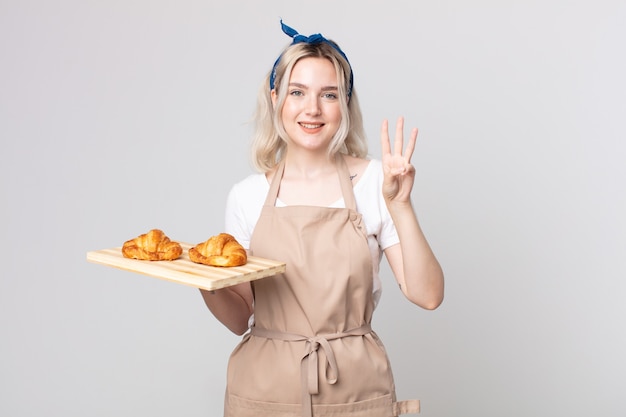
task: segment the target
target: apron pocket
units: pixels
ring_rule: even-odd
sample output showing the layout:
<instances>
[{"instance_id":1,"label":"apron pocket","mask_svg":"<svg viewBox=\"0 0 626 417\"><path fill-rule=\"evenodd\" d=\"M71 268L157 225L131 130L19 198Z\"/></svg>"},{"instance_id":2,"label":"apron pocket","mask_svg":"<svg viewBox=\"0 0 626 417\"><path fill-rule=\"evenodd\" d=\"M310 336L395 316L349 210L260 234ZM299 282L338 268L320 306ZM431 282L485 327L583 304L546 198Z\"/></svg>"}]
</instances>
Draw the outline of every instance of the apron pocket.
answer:
<instances>
[{"instance_id":1,"label":"apron pocket","mask_svg":"<svg viewBox=\"0 0 626 417\"><path fill-rule=\"evenodd\" d=\"M394 402L391 394L373 399L366 400L348 404L313 404L313 415L316 417L395 417L400 410L403 415L406 412L418 412L419 408L416 410L410 410L414 407L398 407L399 404ZM232 394L227 394L225 412L224 417L302 417L301 404L284 404L245 399Z\"/></svg>"}]
</instances>

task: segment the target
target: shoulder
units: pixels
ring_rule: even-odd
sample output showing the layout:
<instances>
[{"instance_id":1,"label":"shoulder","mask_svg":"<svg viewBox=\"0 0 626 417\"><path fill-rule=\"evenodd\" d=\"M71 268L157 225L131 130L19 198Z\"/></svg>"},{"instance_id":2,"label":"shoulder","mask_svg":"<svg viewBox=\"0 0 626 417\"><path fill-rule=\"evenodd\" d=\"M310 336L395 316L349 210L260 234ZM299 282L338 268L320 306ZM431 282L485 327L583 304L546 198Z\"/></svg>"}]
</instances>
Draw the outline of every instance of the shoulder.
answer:
<instances>
[{"instance_id":1,"label":"shoulder","mask_svg":"<svg viewBox=\"0 0 626 417\"><path fill-rule=\"evenodd\" d=\"M385 202L382 193L382 184L384 179L382 162L377 159L370 159L362 174L362 178L354 187L354 192L358 210L362 214L369 235L373 236L378 242L379 247L383 250L399 242L396 229Z\"/></svg>"},{"instance_id":2,"label":"shoulder","mask_svg":"<svg viewBox=\"0 0 626 417\"><path fill-rule=\"evenodd\" d=\"M368 159L361 163L362 165L358 171L353 171L359 175L353 178L353 189L358 204L362 207L377 207L384 203L382 199L382 182L383 180L382 165L380 161L376 159Z\"/></svg>"},{"instance_id":3,"label":"shoulder","mask_svg":"<svg viewBox=\"0 0 626 417\"><path fill-rule=\"evenodd\" d=\"M241 195L254 195L261 194L265 195L269 187L265 174L252 174L235 183L231 188L230 194Z\"/></svg>"},{"instance_id":4,"label":"shoulder","mask_svg":"<svg viewBox=\"0 0 626 417\"><path fill-rule=\"evenodd\" d=\"M227 203L227 210L236 210L247 213L257 211L257 207L264 203L269 187L267 180L264 174L252 174L236 183L232 186L228 194Z\"/></svg>"},{"instance_id":5,"label":"shoulder","mask_svg":"<svg viewBox=\"0 0 626 417\"><path fill-rule=\"evenodd\" d=\"M376 159L359 159L355 166L354 173L351 169L351 175L357 174L353 181L354 182L355 189L361 181L368 184L368 188L375 184L382 183L383 173L381 161Z\"/></svg>"},{"instance_id":6,"label":"shoulder","mask_svg":"<svg viewBox=\"0 0 626 417\"><path fill-rule=\"evenodd\" d=\"M382 194L383 174L381 161L374 159L370 159L362 171L360 180L354 184L353 189L358 209L365 215L377 218L384 217L387 210Z\"/></svg>"},{"instance_id":7,"label":"shoulder","mask_svg":"<svg viewBox=\"0 0 626 417\"><path fill-rule=\"evenodd\" d=\"M355 188L361 181L365 180L369 182L373 180L376 182L382 172L382 167L381 162L375 159L361 158L347 155L343 155L352 179L353 185Z\"/></svg>"},{"instance_id":8,"label":"shoulder","mask_svg":"<svg viewBox=\"0 0 626 417\"><path fill-rule=\"evenodd\" d=\"M370 159L356 157L348 155L344 155L344 159L352 176L354 172L355 173L362 173L367 167L371 161Z\"/></svg>"},{"instance_id":9,"label":"shoulder","mask_svg":"<svg viewBox=\"0 0 626 417\"><path fill-rule=\"evenodd\" d=\"M225 214L225 231L233 235L244 248L249 248L249 244L252 232L259 216L269 188L266 178L264 174L253 174L236 183L232 186L227 199Z\"/></svg>"}]
</instances>

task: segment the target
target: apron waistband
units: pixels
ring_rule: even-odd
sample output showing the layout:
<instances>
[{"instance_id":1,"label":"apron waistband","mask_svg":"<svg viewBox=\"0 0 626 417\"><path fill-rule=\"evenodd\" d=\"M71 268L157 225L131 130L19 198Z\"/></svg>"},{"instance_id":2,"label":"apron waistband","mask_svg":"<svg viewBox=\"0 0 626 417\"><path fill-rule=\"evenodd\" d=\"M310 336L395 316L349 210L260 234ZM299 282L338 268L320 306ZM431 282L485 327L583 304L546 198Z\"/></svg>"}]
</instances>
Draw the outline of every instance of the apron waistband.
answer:
<instances>
[{"instance_id":1,"label":"apron waistband","mask_svg":"<svg viewBox=\"0 0 626 417\"><path fill-rule=\"evenodd\" d=\"M328 341L345 337L366 335L372 331L370 324L366 324L360 327L336 333L313 336L306 336L262 328L255 326L251 328L250 335L272 339L287 341L306 341L305 348L305 352L301 360L302 397L303 411L303 417L312 417L312 395L319 394L318 359L318 351L321 346L326 356L326 379L329 384L335 384L339 377L336 359L333 351ZM328 372L329 368L333 374L329 377Z\"/></svg>"}]
</instances>

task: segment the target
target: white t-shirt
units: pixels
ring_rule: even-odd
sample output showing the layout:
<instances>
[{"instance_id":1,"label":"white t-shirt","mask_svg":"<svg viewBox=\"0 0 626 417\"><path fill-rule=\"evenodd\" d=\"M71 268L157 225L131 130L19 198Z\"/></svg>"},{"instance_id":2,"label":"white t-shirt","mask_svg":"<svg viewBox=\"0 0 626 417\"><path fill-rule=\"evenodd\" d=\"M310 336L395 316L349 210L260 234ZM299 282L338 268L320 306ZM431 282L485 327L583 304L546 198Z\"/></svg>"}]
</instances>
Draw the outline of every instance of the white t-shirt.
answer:
<instances>
[{"instance_id":1,"label":"white t-shirt","mask_svg":"<svg viewBox=\"0 0 626 417\"><path fill-rule=\"evenodd\" d=\"M373 271L373 292L374 304L378 304L382 291L381 282L379 276L380 263L384 249L400 242L396 230L383 198L381 189L383 178L382 163L378 160L371 160L359 180L353 188L358 212L362 214L368 237L368 243L372 259ZM251 237L265 201L270 186L264 174L253 174L234 185L231 189L227 199L225 220L225 231L234 236L244 248L249 249ZM329 207L341 208L345 207L343 197ZM281 201L277 199L276 206L286 206Z\"/></svg>"}]
</instances>

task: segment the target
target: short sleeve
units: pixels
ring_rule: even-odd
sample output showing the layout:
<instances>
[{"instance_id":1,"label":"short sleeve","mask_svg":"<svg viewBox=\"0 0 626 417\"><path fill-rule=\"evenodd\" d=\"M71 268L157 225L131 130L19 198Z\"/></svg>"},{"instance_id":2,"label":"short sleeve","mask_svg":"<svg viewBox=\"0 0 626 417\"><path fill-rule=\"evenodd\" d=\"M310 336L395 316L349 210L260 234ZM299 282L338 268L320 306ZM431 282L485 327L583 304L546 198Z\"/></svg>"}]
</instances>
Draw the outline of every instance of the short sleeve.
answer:
<instances>
[{"instance_id":1,"label":"short sleeve","mask_svg":"<svg viewBox=\"0 0 626 417\"><path fill-rule=\"evenodd\" d=\"M368 168L367 178L364 178L363 188L359 188L357 198L361 197L364 215L366 216L366 223L369 223L371 232L375 235L379 246L382 251L400 242L395 225L388 210L387 206L382 195L383 174L381 160L372 159Z\"/></svg>"},{"instance_id":2,"label":"short sleeve","mask_svg":"<svg viewBox=\"0 0 626 417\"><path fill-rule=\"evenodd\" d=\"M249 231L245 220L244 205L238 193L238 183L231 188L227 198L225 210L225 232L233 235L244 248L249 249L250 239L250 231Z\"/></svg>"},{"instance_id":3,"label":"short sleeve","mask_svg":"<svg viewBox=\"0 0 626 417\"><path fill-rule=\"evenodd\" d=\"M233 186L230 191L227 198L225 210L225 232L234 236L237 240L244 248L249 249L252 235L262 209L269 187L265 175L259 174L255 174L250 176Z\"/></svg>"},{"instance_id":4,"label":"short sleeve","mask_svg":"<svg viewBox=\"0 0 626 417\"><path fill-rule=\"evenodd\" d=\"M378 237L379 245L383 251L388 248L400 242L395 225L393 221L386 205L384 202L384 199L380 198L380 205L379 209L381 214L381 228L380 233Z\"/></svg>"}]
</instances>

